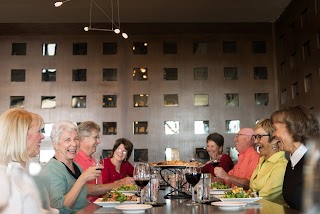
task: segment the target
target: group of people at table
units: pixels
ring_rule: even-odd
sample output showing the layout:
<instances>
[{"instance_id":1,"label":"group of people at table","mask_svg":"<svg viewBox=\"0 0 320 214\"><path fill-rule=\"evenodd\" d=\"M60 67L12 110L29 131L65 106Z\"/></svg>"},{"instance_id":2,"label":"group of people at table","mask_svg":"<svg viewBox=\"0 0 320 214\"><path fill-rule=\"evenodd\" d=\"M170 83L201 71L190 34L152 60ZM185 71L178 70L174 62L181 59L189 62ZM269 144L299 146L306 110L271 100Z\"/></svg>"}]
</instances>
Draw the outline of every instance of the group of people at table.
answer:
<instances>
[{"instance_id":1,"label":"group of people at table","mask_svg":"<svg viewBox=\"0 0 320 214\"><path fill-rule=\"evenodd\" d=\"M108 191L126 184L134 184L133 175L133 167L128 161L133 149L132 143L124 138L118 139L114 144L111 156L104 160L104 166L95 165L93 156L100 141L100 127L94 121L85 121L78 126L70 121L61 121L54 123L50 137L56 155L45 164L38 175L29 176L27 164L30 159L38 155L40 151L40 144L44 136L41 132L44 122L40 116L22 109L9 109L0 116L0 156L7 159L0 159L0 187L2 191L0 199L0 213L73 213L83 208ZM231 186L242 187L246 190L250 189L263 198L302 211L302 194L304 182L303 169L308 151L307 143L311 141L319 140L319 123L317 119L306 107L298 105L282 109L274 112L269 119L262 119L253 128L241 128L234 140L239 156L238 161L235 165L227 154L223 154L224 138L218 133L213 133L208 136L206 141L208 153L211 159L219 159L219 165L215 167L210 163L201 168L203 173L211 173L213 181L225 183ZM290 153L289 162L285 156L285 151ZM11 188L6 191L7 185Z\"/></svg>"}]
</instances>

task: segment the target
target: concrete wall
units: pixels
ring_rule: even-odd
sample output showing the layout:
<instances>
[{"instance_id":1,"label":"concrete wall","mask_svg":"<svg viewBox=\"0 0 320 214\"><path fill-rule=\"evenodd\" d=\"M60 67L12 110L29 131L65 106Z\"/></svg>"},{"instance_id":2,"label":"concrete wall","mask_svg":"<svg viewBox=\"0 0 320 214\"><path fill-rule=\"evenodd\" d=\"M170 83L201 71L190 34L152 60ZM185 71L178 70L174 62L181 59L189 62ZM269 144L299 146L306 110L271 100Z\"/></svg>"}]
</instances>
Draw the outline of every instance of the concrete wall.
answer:
<instances>
[{"instance_id":1,"label":"concrete wall","mask_svg":"<svg viewBox=\"0 0 320 214\"><path fill-rule=\"evenodd\" d=\"M234 145L233 140L236 134L232 133L226 133L225 121L231 119L239 119L242 127L253 127L257 119L268 117L277 107L278 97L276 87L273 37L271 24L236 24L228 25L214 24L195 33L191 24L181 28L170 26L164 29L162 25L155 25L144 32L136 29L130 35L130 30L134 26L128 26L129 39L125 40L111 33L91 33L85 34L72 31L64 27L58 28L43 25L31 26L32 30L22 25L16 25L16 32L11 28L7 28L11 32L2 32L0 36L0 71L1 75L0 82L1 86L0 93L0 112L4 112L9 106L10 96L25 96L25 103L24 108L41 115L47 123L67 119L77 122L92 120L102 126L102 122L117 121L118 135L101 135L102 142L98 149L111 149L115 140L121 137L126 137L132 141L135 149L148 149L148 156L149 162L164 160L164 151L166 147L180 148L180 160L189 160L196 147L205 147L206 134L194 135L194 120L209 120L210 132L219 132L225 136L225 149ZM180 132L176 135L164 135L164 124L165 120L178 120L180 124ZM118 71L118 81L112 82L102 82L102 68L116 67ZM132 81L132 69L137 67L148 67L149 78L147 81ZM57 82L41 82L41 68L57 68ZM133 94L149 94L149 106L145 108L133 108ZM11 56L11 45L16 42L27 42L27 56ZM76 42L88 42L88 54L84 56L72 56L72 44ZM40 96L56 96L57 104L56 109L40 109ZM163 95L168 93L179 94L179 107L163 107ZM71 95L87 95L87 107L82 109L71 108ZM135 120L142 121L148 121L148 135L134 135L132 125ZM178 67L178 81L163 81L163 67ZM72 68L86 68L88 74L86 82L72 82ZM107 41L118 42L118 53L114 55L102 55L102 43ZM148 42L148 55L132 55L132 42ZM102 95L114 94L118 96L117 108L102 108ZM237 107L225 107L225 93L239 93L241 104ZM26 69L26 82L10 82L11 70L15 68ZM176 41L178 46L178 55L163 55L163 41ZM194 107L194 94L205 93L209 95L209 107ZM57 43L57 55L52 57L42 56L42 43ZM264 66L268 68L268 80L254 80L253 71L254 66ZM193 79L193 67L208 67L208 80L201 81ZM223 67L238 66L238 80L224 80ZM196 55L192 53L193 42L203 41L208 43L208 50L207 54ZM238 52L234 54L223 54L222 49L222 41L236 41ZM263 54L252 54L252 41L265 41L267 46L267 52ZM254 93L269 93L269 106L256 106ZM46 148L51 146L47 140L42 147ZM171 28L175 30L170 33Z\"/></svg>"}]
</instances>

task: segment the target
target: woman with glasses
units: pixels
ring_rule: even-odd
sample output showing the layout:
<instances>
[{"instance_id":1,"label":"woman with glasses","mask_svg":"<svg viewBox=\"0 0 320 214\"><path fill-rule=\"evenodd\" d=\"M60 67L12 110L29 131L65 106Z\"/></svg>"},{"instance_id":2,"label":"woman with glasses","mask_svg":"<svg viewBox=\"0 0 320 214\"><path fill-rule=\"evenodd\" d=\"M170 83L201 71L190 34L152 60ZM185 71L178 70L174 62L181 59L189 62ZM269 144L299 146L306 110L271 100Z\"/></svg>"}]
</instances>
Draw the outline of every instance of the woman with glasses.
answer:
<instances>
[{"instance_id":1,"label":"woman with glasses","mask_svg":"<svg viewBox=\"0 0 320 214\"><path fill-rule=\"evenodd\" d=\"M129 140L124 138L119 138L121 139L117 139L112 150L112 152L111 157L104 159L104 167L102 171L103 183L106 184L114 182L120 180L120 178L124 185L125 184L133 184L134 182L133 178L133 173L134 167L128 161L131 155L133 149L133 145Z\"/></svg>"},{"instance_id":2,"label":"woman with glasses","mask_svg":"<svg viewBox=\"0 0 320 214\"><path fill-rule=\"evenodd\" d=\"M287 107L272 113L271 118L272 122L275 129L274 134L275 138L279 141L279 146L282 150L290 153L290 159L287 165L284 177L283 188L283 195L286 202L292 209L302 210L303 206L302 202L304 185L304 166L308 152L308 148L307 144L318 139L320 134L319 127L319 123L315 115L311 114L305 106L298 105L296 106Z\"/></svg>"},{"instance_id":3,"label":"woman with glasses","mask_svg":"<svg viewBox=\"0 0 320 214\"><path fill-rule=\"evenodd\" d=\"M255 133L252 137L254 141L257 152L261 155L259 162L251 177L250 182L250 189L258 193L259 196L265 199L282 205L286 205L282 193L282 188L286 166L288 161L285 157L285 153L279 150L278 140L273 137L274 130L270 119L263 119L265 120L260 120L254 128L254 133Z\"/></svg>"}]
</instances>

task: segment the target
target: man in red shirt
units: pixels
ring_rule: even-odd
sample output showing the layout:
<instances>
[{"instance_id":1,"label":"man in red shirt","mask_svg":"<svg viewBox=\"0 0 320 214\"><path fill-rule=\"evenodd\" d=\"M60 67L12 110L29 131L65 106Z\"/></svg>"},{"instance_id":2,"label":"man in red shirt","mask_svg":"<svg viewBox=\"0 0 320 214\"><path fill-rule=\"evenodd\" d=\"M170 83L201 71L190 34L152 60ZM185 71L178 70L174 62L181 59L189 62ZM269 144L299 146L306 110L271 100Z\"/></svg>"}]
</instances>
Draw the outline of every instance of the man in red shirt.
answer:
<instances>
[{"instance_id":1,"label":"man in red shirt","mask_svg":"<svg viewBox=\"0 0 320 214\"><path fill-rule=\"evenodd\" d=\"M254 130L250 128L242 128L238 133L234 140L236 144L236 148L239 153L238 163L234 167L234 168L227 173L224 169L220 167L216 167L214 170L215 175L220 178L224 179L225 183L229 185L234 186L242 187L245 189L249 189L249 185L251 176L254 170L258 164L260 156L254 149L254 141L252 137Z\"/></svg>"},{"instance_id":2,"label":"man in red shirt","mask_svg":"<svg viewBox=\"0 0 320 214\"><path fill-rule=\"evenodd\" d=\"M86 121L81 123L78 127L79 136L80 144L80 149L74 161L81 167L83 171L89 167L95 165L95 162L92 156L96 151L97 146L101 143L99 134L100 132L100 126L92 121ZM100 196L113 189L125 184L124 180L119 180L115 182L107 184L103 184L102 174L97 179L97 186L95 179L88 182L88 199L92 202L96 200Z\"/></svg>"}]
</instances>

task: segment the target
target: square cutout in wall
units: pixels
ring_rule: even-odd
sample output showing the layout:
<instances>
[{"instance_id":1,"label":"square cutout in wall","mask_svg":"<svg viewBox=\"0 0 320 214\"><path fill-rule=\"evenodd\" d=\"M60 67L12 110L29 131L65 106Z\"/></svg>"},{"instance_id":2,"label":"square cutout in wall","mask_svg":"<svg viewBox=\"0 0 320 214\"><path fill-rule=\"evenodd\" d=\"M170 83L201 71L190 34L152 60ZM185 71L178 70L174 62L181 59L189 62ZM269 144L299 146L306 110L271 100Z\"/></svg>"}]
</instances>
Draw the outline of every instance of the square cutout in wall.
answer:
<instances>
[{"instance_id":1,"label":"square cutout in wall","mask_svg":"<svg viewBox=\"0 0 320 214\"><path fill-rule=\"evenodd\" d=\"M12 69L11 72L11 82L25 82L25 80L26 70L24 69Z\"/></svg>"},{"instance_id":2,"label":"square cutout in wall","mask_svg":"<svg viewBox=\"0 0 320 214\"><path fill-rule=\"evenodd\" d=\"M72 108L86 108L86 96L72 96Z\"/></svg>"},{"instance_id":3,"label":"square cutout in wall","mask_svg":"<svg viewBox=\"0 0 320 214\"><path fill-rule=\"evenodd\" d=\"M117 122L103 122L103 135L116 135L117 133Z\"/></svg>"},{"instance_id":4,"label":"square cutout in wall","mask_svg":"<svg viewBox=\"0 0 320 214\"><path fill-rule=\"evenodd\" d=\"M41 72L42 77L42 81L45 82L55 82L56 80L56 69L42 69L42 74Z\"/></svg>"},{"instance_id":5,"label":"square cutout in wall","mask_svg":"<svg viewBox=\"0 0 320 214\"><path fill-rule=\"evenodd\" d=\"M143 134L148 134L148 122L146 121L134 121L133 124L133 130L134 128L133 133L134 135Z\"/></svg>"},{"instance_id":6,"label":"square cutout in wall","mask_svg":"<svg viewBox=\"0 0 320 214\"><path fill-rule=\"evenodd\" d=\"M102 157L105 158L112 157L112 149L103 149L102 152Z\"/></svg>"},{"instance_id":7,"label":"square cutout in wall","mask_svg":"<svg viewBox=\"0 0 320 214\"><path fill-rule=\"evenodd\" d=\"M134 149L134 162L148 162L148 149Z\"/></svg>"},{"instance_id":8,"label":"square cutout in wall","mask_svg":"<svg viewBox=\"0 0 320 214\"><path fill-rule=\"evenodd\" d=\"M194 97L194 105L197 106L209 106L209 98L208 94L195 94Z\"/></svg>"},{"instance_id":9,"label":"square cutout in wall","mask_svg":"<svg viewBox=\"0 0 320 214\"><path fill-rule=\"evenodd\" d=\"M117 106L117 95L103 95L103 103L102 107L105 108L116 108Z\"/></svg>"},{"instance_id":10,"label":"square cutout in wall","mask_svg":"<svg viewBox=\"0 0 320 214\"><path fill-rule=\"evenodd\" d=\"M24 108L25 97L23 96L10 96L10 108Z\"/></svg>"},{"instance_id":11,"label":"square cutout in wall","mask_svg":"<svg viewBox=\"0 0 320 214\"><path fill-rule=\"evenodd\" d=\"M56 97L54 96L41 96L41 108L44 109L52 109L56 107Z\"/></svg>"}]
</instances>

